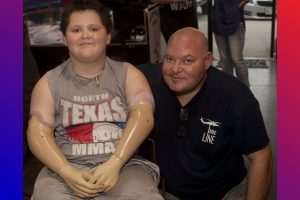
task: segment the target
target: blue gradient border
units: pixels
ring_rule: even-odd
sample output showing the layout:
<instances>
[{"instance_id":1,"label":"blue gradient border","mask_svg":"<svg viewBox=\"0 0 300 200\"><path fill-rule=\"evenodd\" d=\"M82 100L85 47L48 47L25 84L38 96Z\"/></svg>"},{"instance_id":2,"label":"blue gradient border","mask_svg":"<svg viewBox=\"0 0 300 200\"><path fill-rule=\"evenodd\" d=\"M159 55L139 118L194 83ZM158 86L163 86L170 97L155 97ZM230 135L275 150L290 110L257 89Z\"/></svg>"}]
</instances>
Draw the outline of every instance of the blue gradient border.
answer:
<instances>
[{"instance_id":1,"label":"blue gradient border","mask_svg":"<svg viewBox=\"0 0 300 200\"><path fill-rule=\"evenodd\" d=\"M0 50L1 60L0 68L1 72L0 84L1 98L0 109L1 115L0 119L1 125L1 134L2 136L0 148L1 156L1 188L1 199L8 199L12 200L17 199L23 199L22 190L22 170L23 166L22 163L23 159L22 154L22 122L23 118L22 111L22 97L23 99L22 90L22 40L22 1L14 0L16 1L4 1L1 3L0 14L0 42L1 46Z\"/></svg>"}]
</instances>

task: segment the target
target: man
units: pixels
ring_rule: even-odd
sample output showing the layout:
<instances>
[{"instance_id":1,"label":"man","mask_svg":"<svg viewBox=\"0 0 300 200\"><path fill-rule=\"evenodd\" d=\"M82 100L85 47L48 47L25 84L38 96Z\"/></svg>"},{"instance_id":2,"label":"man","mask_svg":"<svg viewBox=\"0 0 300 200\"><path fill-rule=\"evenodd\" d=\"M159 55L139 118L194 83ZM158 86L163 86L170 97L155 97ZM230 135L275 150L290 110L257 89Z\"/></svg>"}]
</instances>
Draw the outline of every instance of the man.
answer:
<instances>
[{"instance_id":1,"label":"man","mask_svg":"<svg viewBox=\"0 0 300 200\"><path fill-rule=\"evenodd\" d=\"M188 27L176 31L170 38L161 71L159 65L143 68L152 88L156 106L155 117L155 137L157 148L157 161L166 184L166 190L170 195L169 199L194 200L246 199L251 200L261 200L266 198L271 180L272 170L272 159L268 136L264 124L258 102L247 86L235 78L211 66L212 60L212 54L208 50L208 43L204 34L195 28ZM243 154L249 159L248 173L244 163Z\"/></svg>"}]
</instances>

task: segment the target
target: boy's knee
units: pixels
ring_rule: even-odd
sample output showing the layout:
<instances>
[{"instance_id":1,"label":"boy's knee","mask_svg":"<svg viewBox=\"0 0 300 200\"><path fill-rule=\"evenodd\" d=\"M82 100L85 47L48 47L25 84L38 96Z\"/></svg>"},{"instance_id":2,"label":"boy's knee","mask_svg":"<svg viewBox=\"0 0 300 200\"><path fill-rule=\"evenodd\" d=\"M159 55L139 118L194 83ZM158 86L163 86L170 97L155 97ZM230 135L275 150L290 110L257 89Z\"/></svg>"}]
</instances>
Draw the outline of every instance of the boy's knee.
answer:
<instances>
[{"instance_id":1,"label":"boy's knee","mask_svg":"<svg viewBox=\"0 0 300 200\"><path fill-rule=\"evenodd\" d=\"M37 180L34 186L34 192L33 190L32 200L45 200L62 199L62 196L68 194L66 186L58 181L52 179L52 178L45 177L41 179L39 179Z\"/></svg>"}]
</instances>

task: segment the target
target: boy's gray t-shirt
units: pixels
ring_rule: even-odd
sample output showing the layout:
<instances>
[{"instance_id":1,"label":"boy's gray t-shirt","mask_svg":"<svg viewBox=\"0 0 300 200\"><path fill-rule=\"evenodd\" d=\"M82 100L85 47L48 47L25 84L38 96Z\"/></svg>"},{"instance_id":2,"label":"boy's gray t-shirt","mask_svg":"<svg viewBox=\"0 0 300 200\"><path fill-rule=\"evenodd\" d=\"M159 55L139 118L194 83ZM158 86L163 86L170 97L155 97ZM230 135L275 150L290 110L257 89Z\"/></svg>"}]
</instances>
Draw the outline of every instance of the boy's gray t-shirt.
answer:
<instances>
[{"instance_id":1,"label":"boy's gray t-shirt","mask_svg":"<svg viewBox=\"0 0 300 200\"><path fill-rule=\"evenodd\" d=\"M71 163L87 165L95 165L104 162L110 157L119 141L128 118L128 107L126 102L125 89L125 85L128 63L113 61L107 57L104 70L99 78L99 86L95 79L84 79L75 74L72 70L70 60L66 61L59 66L47 73L49 87L55 102L55 130L54 132L57 144L61 149L66 157Z\"/></svg>"}]
</instances>

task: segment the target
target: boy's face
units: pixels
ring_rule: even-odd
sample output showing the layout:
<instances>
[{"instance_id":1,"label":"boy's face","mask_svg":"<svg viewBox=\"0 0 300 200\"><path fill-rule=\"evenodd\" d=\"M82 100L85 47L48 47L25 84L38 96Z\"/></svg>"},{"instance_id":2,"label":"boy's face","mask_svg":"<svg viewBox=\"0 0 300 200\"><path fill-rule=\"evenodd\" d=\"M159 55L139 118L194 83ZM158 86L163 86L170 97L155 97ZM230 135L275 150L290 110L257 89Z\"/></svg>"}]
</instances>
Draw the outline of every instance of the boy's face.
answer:
<instances>
[{"instance_id":1,"label":"boy's face","mask_svg":"<svg viewBox=\"0 0 300 200\"><path fill-rule=\"evenodd\" d=\"M70 56L78 60L83 61L95 61L101 57L106 56L106 48L107 44L109 44L111 39L111 35L107 33L107 31L100 19L100 18L96 12L92 10L87 10L83 11L77 11L71 14L68 26L67 25L66 33L64 37L64 43L69 48Z\"/></svg>"}]
</instances>

